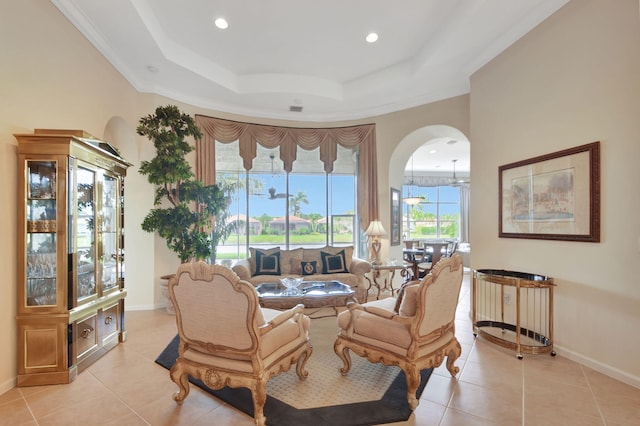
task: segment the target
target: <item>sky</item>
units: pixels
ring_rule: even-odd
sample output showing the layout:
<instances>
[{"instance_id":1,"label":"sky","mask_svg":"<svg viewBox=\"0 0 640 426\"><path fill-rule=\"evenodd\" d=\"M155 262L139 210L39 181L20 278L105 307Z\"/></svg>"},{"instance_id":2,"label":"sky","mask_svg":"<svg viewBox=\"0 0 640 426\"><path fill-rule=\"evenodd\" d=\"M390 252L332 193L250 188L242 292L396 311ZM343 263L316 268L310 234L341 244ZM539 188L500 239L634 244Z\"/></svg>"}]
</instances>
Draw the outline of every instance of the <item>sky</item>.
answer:
<instances>
[{"instance_id":1,"label":"sky","mask_svg":"<svg viewBox=\"0 0 640 426\"><path fill-rule=\"evenodd\" d=\"M324 218L326 215L326 206L325 197L326 193L325 184L326 180L324 175L307 175L291 174L289 184L289 193L295 195L302 191L306 196L309 204L301 203L301 213L306 214L318 213ZM265 188L263 194L250 196L251 211L250 216L255 217L265 214L274 217L285 216L286 198L269 199L268 188L275 187L277 193L284 193L286 188L286 180L284 176L269 177L264 179ZM332 188L331 209L331 214L343 214L355 211L355 193L353 176L338 176L332 175L330 184ZM237 198L232 201L230 208L231 214L246 214L246 204L243 193L242 199Z\"/></svg>"},{"instance_id":2,"label":"sky","mask_svg":"<svg viewBox=\"0 0 640 426\"><path fill-rule=\"evenodd\" d=\"M290 174L289 193L294 195L302 191L307 197L309 204L301 203L301 210L303 214L317 213L324 217L326 216L325 195L325 175L310 175ZM262 179L265 187L263 194L250 196L251 217L258 217L264 213L272 217L285 216L286 198L269 199L268 188L275 187L277 193L284 193L286 188L286 179L284 175L274 177L268 176ZM355 212L355 193L353 176L331 175L331 200L332 214L343 214ZM439 196L441 201L451 202L451 204L445 203L440 203L440 214L453 213L459 213L459 188L451 187L439 187L439 194L436 188L414 188L412 190L412 195L422 195L432 202L437 200ZM232 215L239 214L246 214L246 203L243 195L233 200L230 209ZM424 205L425 210L435 212L435 205ZM408 209L406 205L403 205L403 214L407 213ZM405 187L405 196L409 195Z\"/></svg>"}]
</instances>

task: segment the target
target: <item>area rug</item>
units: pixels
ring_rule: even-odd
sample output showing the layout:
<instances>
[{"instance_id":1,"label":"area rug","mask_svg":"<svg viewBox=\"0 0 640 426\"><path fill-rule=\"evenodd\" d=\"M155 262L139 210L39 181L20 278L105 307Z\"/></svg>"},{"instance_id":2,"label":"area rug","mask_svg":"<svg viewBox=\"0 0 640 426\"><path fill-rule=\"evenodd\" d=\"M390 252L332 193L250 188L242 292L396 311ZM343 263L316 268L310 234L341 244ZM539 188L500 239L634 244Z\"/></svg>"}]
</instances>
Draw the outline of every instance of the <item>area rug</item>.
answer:
<instances>
[{"instance_id":1,"label":"area rug","mask_svg":"<svg viewBox=\"0 0 640 426\"><path fill-rule=\"evenodd\" d=\"M338 370L343 364L333 351L333 345L337 331L336 318L312 319L310 330L310 337L314 352L305 366L310 376L305 380L300 380L295 373L295 366L287 372L271 379L267 386L267 399L264 410L268 425L281 426L312 424L316 426L358 426L383 424L408 420L411 414L406 398L406 378L400 368L371 363L351 353L352 366L347 376L342 376ZM253 418L253 405L250 391L246 388L211 390L199 380L189 378L191 383L249 415ZM156 359L158 364L168 369L172 367L178 355L178 336L176 336ZM417 394L421 395L433 369L421 371L421 381Z\"/></svg>"}]
</instances>

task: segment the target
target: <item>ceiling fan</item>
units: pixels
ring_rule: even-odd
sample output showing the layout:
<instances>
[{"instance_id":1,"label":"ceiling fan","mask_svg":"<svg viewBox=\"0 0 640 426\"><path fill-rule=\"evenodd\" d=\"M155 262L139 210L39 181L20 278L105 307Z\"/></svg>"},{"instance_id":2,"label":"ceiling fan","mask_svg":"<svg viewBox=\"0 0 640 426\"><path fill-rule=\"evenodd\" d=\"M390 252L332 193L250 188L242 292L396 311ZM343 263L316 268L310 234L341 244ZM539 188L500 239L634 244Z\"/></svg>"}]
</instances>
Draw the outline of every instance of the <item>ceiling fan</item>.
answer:
<instances>
[{"instance_id":1,"label":"ceiling fan","mask_svg":"<svg viewBox=\"0 0 640 426\"><path fill-rule=\"evenodd\" d=\"M453 161L452 159L453 165L453 174L452 178L449 179L451 186L458 186L462 184L465 184L470 183L470 179L466 178L458 178L456 175L455 165L458 160L454 159Z\"/></svg>"},{"instance_id":2,"label":"ceiling fan","mask_svg":"<svg viewBox=\"0 0 640 426\"><path fill-rule=\"evenodd\" d=\"M276 188L272 186L268 189L269 197L267 197L267 199L271 200L287 198L287 197L291 196L290 194L282 193L277 193ZM272 152L269 157L270 157L271 161L271 168L272 178L274 175L274 160L275 156Z\"/></svg>"},{"instance_id":3,"label":"ceiling fan","mask_svg":"<svg viewBox=\"0 0 640 426\"><path fill-rule=\"evenodd\" d=\"M276 193L276 188L272 187L271 187L268 189L269 195L268 199L272 200L284 198L287 198L288 195L285 193Z\"/></svg>"}]
</instances>

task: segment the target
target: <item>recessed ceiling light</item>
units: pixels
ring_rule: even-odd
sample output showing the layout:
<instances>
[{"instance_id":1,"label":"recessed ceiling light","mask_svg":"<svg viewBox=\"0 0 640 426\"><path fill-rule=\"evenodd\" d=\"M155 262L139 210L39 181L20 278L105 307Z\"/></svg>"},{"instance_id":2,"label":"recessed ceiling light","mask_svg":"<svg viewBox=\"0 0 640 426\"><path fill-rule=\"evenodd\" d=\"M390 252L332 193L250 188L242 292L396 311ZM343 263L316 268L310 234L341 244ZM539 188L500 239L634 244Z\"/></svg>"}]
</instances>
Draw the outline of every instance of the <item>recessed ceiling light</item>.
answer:
<instances>
[{"instance_id":1,"label":"recessed ceiling light","mask_svg":"<svg viewBox=\"0 0 640 426\"><path fill-rule=\"evenodd\" d=\"M218 29L227 29L228 27L228 22L223 18L218 18L216 19L215 19L214 23Z\"/></svg>"},{"instance_id":2,"label":"recessed ceiling light","mask_svg":"<svg viewBox=\"0 0 640 426\"><path fill-rule=\"evenodd\" d=\"M378 34L374 32L370 33L366 36L366 41L369 43L373 43L377 41L378 39Z\"/></svg>"},{"instance_id":3,"label":"recessed ceiling light","mask_svg":"<svg viewBox=\"0 0 640 426\"><path fill-rule=\"evenodd\" d=\"M433 154L437 153L437 150L431 150L430 149L429 154Z\"/></svg>"}]
</instances>

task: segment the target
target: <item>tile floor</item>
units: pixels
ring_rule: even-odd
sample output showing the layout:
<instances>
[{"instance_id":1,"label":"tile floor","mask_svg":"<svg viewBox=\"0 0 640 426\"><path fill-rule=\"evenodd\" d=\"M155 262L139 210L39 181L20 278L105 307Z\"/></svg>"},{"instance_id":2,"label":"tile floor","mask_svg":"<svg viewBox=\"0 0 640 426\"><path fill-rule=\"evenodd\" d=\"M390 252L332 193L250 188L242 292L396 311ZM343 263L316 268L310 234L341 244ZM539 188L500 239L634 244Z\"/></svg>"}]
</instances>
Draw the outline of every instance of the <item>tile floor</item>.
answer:
<instances>
[{"instance_id":1,"label":"tile floor","mask_svg":"<svg viewBox=\"0 0 640 426\"><path fill-rule=\"evenodd\" d=\"M466 274L457 317L457 334L464 351L457 363L461 370L457 380L451 378L443 365L433 374L421 398L420 404L408 421L395 425L604 425L611 426L640 424L640 390L617 381L559 356L541 355L525 355L523 360L516 359L514 353L473 336L469 316L469 278ZM163 310L126 312L127 340L85 371L72 384L11 389L0 396L0 425L17 425L253 425L252 419L192 386L191 393L182 406L177 406L170 397L177 388L169 379L167 371L153 362L156 357L175 334L175 319Z\"/></svg>"}]
</instances>

